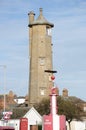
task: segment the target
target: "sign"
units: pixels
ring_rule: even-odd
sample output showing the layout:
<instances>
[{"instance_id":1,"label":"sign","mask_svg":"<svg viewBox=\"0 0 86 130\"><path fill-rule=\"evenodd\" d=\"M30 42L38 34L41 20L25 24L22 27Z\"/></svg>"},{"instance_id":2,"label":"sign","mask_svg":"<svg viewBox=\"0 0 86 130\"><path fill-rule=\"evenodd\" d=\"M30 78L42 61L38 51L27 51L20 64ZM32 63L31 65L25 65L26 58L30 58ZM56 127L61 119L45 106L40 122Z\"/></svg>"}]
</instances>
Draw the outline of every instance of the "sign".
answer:
<instances>
[{"instance_id":1,"label":"sign","mask_svg":"<svg viewBox=\"0 0 86 130\"><path fill-rule=\"evenodd\" d=\"M10 117L12 114L12 112L10 111L8 112L3 112L3 118L6 120L10 119Z\"/></svg>"}]
</instances>

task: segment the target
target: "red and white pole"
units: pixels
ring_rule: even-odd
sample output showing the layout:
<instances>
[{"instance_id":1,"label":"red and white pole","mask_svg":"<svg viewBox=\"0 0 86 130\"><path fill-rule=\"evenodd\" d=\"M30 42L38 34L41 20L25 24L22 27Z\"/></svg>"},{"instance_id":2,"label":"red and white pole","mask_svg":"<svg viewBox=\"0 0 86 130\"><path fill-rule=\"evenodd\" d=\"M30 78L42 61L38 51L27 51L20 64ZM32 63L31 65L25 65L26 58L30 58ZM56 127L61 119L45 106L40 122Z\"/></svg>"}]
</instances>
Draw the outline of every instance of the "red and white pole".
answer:
<instances>
[{"instance_id":1,"label":"red and white pole","mask_svg":"<svg viewBox=\"0 0 86 130\"><path fill-rule=\"evenodd\" d=\"M53 115L57 114L57 105L56 98L57 96L56 91L56 87L54 87L51 89L50 100L50 113Z\"/></svg>"}]
</instances>

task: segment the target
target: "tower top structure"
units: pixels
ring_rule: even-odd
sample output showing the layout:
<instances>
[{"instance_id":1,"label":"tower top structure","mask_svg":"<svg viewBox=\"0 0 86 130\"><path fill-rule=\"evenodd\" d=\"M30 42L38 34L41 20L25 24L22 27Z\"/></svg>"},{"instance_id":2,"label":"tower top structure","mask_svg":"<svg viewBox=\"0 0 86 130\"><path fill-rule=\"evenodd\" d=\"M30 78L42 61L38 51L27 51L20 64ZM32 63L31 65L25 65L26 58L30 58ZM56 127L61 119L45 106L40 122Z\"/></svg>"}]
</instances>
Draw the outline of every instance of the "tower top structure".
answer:
<instances>
[{"instance_id":1,"label":"tower top structure","mask_svg":"<svg viewBox=\"0 0 86 130\"><path fill-rule=\"evenodd\" d=\"M40 13L37 19L32 21L32 22L29 23L29 27L32 27L34 25L47 25L49 27L54 27L54 24L51 23L47 21L43 15L43 9L41 7L39 10ZM30 18L30 16L33 15L34 16L35 15L34 12L31 11L28 15L29 15L29 20Z\"/></svg>"}]
</instances>

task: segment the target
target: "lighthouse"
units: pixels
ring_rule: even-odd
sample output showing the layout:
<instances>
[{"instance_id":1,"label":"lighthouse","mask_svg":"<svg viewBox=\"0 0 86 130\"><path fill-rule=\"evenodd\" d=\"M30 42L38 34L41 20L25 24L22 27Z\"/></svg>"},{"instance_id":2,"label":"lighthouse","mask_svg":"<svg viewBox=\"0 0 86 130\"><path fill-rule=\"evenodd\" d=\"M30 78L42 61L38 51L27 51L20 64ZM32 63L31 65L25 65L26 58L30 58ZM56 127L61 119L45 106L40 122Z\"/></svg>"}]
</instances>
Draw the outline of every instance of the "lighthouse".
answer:
<instances>
[{"instance_id":1,"label":"lighthouse","mask_svg":"<svg viewBox=\"0 0 86 130\"><path fill-rule=\"evenodd\" d=\"M52 85L53 84L51 80L49 80L49 77L52 75L48 73L45 73L45 70L52 70L53 67L52 62L52 29L54 26L54 24L53 24L46 19L43 14L43 10L41 7L39 10L39 15L36 19L35 13L32 11L31 10L28 14L29 18L29 26L28 24L29 30L29 105L33 105L38 102L40 102L43 98L47 98L49 94L50 88Z\"/></svg>"}]
</instances>

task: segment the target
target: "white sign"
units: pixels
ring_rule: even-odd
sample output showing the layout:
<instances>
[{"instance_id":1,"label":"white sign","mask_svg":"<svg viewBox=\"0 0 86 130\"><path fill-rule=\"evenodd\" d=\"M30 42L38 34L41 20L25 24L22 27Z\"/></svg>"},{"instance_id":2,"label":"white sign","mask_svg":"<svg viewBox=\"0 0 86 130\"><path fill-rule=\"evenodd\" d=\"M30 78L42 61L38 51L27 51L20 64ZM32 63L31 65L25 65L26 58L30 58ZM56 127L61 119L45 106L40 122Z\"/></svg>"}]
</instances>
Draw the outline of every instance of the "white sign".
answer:
<instances>
[{"instance_id":1,"label":"white sign","mask_svg":"<svg viewBox=\"0 0 86 130\"><path fill-rule=\"evenodd\" d=\"M10 117L12 114L12 112L3 112L3 116L4 114L3 118L6 120L10 119Z\"/></svg>"}]
</instances>

